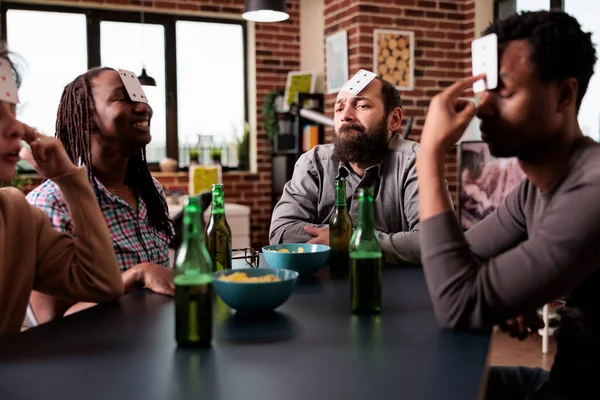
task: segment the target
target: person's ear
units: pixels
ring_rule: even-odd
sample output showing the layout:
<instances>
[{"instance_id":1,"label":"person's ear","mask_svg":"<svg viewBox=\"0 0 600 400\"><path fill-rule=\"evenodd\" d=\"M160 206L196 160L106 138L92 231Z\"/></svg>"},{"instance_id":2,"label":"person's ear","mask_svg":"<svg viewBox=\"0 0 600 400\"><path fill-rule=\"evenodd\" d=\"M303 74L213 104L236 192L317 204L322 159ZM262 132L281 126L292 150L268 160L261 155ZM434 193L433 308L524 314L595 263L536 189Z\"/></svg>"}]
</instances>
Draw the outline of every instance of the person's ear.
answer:
<instances>
[{"instance_id":1,"label":"person's ear","mask_svg":"<svg viewBox=\"0 0 600 400\"><path fill-rule=\"evenodd\" d=\"M402 122L403 116L403 115L402 111L400 107L397 107L389 114L388 119L388 126L390 131L393 132L397 132L400 128Z\"/></svg>"},{"instance_id":2,"label":"person's ear","mask_svg":"<svg viewBox=\"0 0 600 400\"><path fill-rule=\"evenodd\" d=\"M578 81L574 78L570 77L563 80L558 86L558 94L557 111L561 113L568 109L572 106L577 107L578 87Z\"/></svg>"}]
</instances>

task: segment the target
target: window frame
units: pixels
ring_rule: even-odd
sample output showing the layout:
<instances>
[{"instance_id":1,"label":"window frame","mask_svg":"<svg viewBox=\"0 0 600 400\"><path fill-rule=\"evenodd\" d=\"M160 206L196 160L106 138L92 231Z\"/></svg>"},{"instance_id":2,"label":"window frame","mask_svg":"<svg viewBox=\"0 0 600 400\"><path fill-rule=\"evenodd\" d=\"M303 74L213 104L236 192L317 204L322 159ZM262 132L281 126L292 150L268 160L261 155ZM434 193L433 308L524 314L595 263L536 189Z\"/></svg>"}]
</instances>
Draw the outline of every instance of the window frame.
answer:
<instances>
[{"instance_id":1,"label":"window frame","mask_svg":"<svg viewBox=\"0 0 600 400\"><path fill-rule=\"evenodd\" d=\"M249 79L248 62L250 58L247 37L247 23L243 20L174 14L166 14L144 10L144 23L163 25L165 34L165 90L166 124L166 157L172 158L179 161L178 114L177 100L176 29L176 21L185 21L239 25L242 29L242 39L244 58L243 62L244 78L244 119L248 122L249 108ZM2 39L7 42L7 10L18 10L85 14L87 22L87 63L88 69L101 65L100 26L101 21L141 23L141 11L126 11L103 8L93 9L82 7L74 7L24 3L2 2L0 6L2 30ZM158 169L158 163L150 163L151 169Z\"/></svg>"},{"instance_id":2,"label":"window frame","mask_svg":"<svg viewBox=\"0 0 600 400\"><path fill-rule=\"evenodd\" d=\"M505 3L514 2L515 4L515 9L516 7L516 2L519 0L494 0L494 21L498 20L499 14L499 7L501 3ZM554 9L564 11L564 0L547 0L551 9Z\"/></svg>"}]
</instances>

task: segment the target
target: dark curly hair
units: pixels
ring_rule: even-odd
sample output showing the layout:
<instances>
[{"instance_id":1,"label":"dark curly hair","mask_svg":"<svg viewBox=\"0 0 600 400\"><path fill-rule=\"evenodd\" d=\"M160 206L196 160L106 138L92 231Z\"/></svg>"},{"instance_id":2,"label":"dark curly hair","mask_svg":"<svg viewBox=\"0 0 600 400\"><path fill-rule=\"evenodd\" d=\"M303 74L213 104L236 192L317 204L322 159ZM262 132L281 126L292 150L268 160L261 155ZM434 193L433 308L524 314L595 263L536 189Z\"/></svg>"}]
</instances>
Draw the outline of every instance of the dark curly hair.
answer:
<instances>
[{"instance_id":1,"label":"dark curly hair","mask_svg":"<svg viewBox=\"0 0 600 400\"><path fill-rule=\"evenodd\" d=\"M583 32L579 23L575 18L562 11L536 11L513 14L505 19L496 21L484 31L484 35L494 33L498 36L498 45L500 49L503 44L516 40L527 40L533 48L531 58L539 71L542 81L546 83L556 80L560 81L569 78L575 78L578 84L577 102L576 106L578 111L585 94L591 77L594 72L594 65L597 59L596 51L591 40L591 33Z\"/></svg>"}]
</instances>

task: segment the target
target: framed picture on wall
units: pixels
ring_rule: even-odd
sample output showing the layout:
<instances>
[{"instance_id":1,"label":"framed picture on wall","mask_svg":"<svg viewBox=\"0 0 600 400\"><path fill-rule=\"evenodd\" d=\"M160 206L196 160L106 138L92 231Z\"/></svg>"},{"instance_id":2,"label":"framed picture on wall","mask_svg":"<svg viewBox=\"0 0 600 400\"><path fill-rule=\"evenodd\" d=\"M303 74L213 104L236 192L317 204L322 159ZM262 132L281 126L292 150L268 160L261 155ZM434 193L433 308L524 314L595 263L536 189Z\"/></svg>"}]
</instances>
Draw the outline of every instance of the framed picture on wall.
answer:
<instances>
[{"instance_id":1,"label":"framed picture on wall","mask_svg":"<svg viewBox=\"0 0 600 400\"><path fill-rule=\"evenodd\" d=\"M327 93L337 93L348 79L348 46L347 31L343 30L331 35L326 38L326 58L327 80Z\"/></svg>"},{"instance_id":2,"label":"framed picture on wall","mask_svg":"<svg viewBox=\"0 0 600 400\"><path fill-rule=\"evenodd\" d=\"M458 215L461 227L465 230L470 228L493 212L505 199L508 194L518 186L526 176L520 167L516 158L496 158L491 155L487 143L480 141L462 141L458 146L459 169L458 174Z\"/></svg>"},{"instance_id":3,"label":"framed picture on wall","mask_svg":"<svg viewBox=\"0 0 600 400\"><path fill-rule=\"evenodd\" d=\"M293 72L294 71L288 73L284 95L283 107L282 111L289 111L290 105L296 101L297 93L314 93L315 83L315 73L311 71L303 71Z\"/></svg>"},{"instance_id":4,"label":"framed picture on wall","mask_svg":"<svg viewBox=\"0 0 600 400\"><path fill-rule=\"evenodd\" d=\"M398 90L414 90L414 32L408 31L375 29L373 35L373 70L379 77L388 81L395 85Z\"/></svg>"}]
</instances>

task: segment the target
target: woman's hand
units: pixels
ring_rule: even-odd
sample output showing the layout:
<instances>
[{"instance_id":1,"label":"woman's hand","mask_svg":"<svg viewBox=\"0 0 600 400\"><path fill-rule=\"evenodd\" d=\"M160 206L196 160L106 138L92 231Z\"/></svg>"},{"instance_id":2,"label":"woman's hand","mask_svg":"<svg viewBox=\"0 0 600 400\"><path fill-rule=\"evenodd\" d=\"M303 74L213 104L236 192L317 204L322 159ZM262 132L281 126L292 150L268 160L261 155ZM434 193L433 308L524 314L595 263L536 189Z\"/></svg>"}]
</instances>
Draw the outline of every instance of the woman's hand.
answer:
<instances>
[{"instance_id":1,"label":"woman's hand","mask_svg":"<svg viewBox=\"0 0 600 400\"><path fill-rule=\"evenodd\" d=\"M78 169L69 158L62 144L58 139L46 136L41 134L31 127L25 125L25 134L23 139L28 143L31 149L22 148L19 155L23 159L29 162L39 174L48 179L53 179L72 172Z\"/></svg>"}]
</instances>

